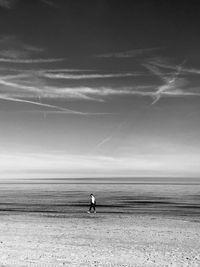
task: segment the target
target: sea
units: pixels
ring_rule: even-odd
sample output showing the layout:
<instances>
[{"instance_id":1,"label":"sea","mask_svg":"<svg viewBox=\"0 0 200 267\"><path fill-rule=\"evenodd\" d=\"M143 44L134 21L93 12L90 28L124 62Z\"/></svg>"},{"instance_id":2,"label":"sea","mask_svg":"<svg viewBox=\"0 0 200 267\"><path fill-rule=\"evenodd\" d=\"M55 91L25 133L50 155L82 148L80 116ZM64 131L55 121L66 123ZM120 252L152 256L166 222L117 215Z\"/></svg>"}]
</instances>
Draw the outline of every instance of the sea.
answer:
<instances>
[{"instance_id":1,"label":"sea","mask_svg":"<svg viewBox=\"0 0 200 267\"><path fill-rule=\"evenodd\" d=\"M63 216L81 214L86 214L89 206L89 196L91 193L95 195L97 203L97 214L103 214L109 216L113 214L134 214L142 214L183 217L194 218L200 221L200 178L134 178L123 178L112 178L103 177L99 178L83 178L49 179L30 179L0 180L0 215L17 214L43 214L47 216Z\"/></svg>"}]
</instances>

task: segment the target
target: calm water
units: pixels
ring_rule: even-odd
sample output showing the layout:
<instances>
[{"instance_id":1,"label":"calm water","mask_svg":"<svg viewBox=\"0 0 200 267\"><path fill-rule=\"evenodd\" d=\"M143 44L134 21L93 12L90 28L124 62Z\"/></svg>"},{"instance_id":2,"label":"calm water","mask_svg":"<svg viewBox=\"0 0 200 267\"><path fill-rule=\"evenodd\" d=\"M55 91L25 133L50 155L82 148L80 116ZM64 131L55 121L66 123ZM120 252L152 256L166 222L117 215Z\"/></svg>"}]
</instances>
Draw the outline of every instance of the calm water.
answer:
<instances>
[{"instance_id":1,"label":"calm water","mask_svg":"<svg viewBox=\"0 0 200 267\"><path fill-rule=\"evenodd\" d=\"M0 214L21 213L35 213L56 214L85 213L88 208L89 194L92 193L97 197L97 211L100 213L112 213L155 214L178 216L190 216L198 218L200 214L200 179L159 179L127 178L125 179L108 178L104 179L79 179L39 180L1 181L0 186Z\"/></svg>"}]
</instances>

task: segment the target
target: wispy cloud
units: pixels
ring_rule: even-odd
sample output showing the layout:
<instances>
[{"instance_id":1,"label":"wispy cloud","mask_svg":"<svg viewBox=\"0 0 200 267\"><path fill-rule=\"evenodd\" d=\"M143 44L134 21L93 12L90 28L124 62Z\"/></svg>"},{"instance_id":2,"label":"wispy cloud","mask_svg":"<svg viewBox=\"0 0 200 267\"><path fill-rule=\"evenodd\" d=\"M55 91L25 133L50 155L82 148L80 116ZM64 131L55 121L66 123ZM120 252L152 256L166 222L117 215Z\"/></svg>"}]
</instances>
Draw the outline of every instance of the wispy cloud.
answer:
<instances>
[{"instance_id":1,"label":"wispy cloud","mask_svg":"<svg viewBox=\"0 0 200 267\"><path fill-rule=\"evenodd\" d=\"M176 71L178 70L179 66L175 64L170 64L160 60L156 59L153 59L149 62L152 64L157 67L171 70ZM200 69L185 67L187 66L182 66L181 72L184 73L192 74L196 74L199 75L200 73Z\"/></svg>"},{"instance_id":2,"label":"wispy cloud","mask_svg":"<svg viewBox=\"0 0 200 267\"><path fill-rule=\"evenodd\" d=\"M56 73L51 73L45 72L47 73L42 73L42 76L47 78L54 79L70 79L74 80L89 79L97 79L114 78L128 77L135 76L141 76L141 73L118 73L100 74L70 74Z\"/></svg>"},{"instance_id":3,"label":"wispy cloud","mask_svg":"<svg viewBox=\"0 0 200 267\"><path fill-rule=\"evenodd\" d=\"M92 113L79 111L71 109L70 109L56 105L48 104L41 101L41 99L48 101L48 99L52 99L54 100L59 98L61 99L65 98L67 99L71 98L75 98L74 93L70 92L66 93L60 92L55 88L40 88L32 86L27 86L15 83L11 81L7 81L0 79L0 84L7 87L5 89L1 88L2 93L0 93L0 99L2 100L14 102L20 102L22 103L34 105L47 108L55 109L53 112L49 111L49 115L51 113L55 113L55 111L60 111L56 114L60 113L67 114L88 115ZM77 98L82 99L93 100L95 100L90 97L86 95L81 95L77 93L75 93ZM14 88L18 90L8 90L10 88ZM93 115L97 115L99 114L95 114ZM47 112L46 109L45 112Z\"/></svg>"},{"instance_id":4,"label":"wispy cloud","mask_svg":"<svg viewBox=\"0 0 200 267\"><path fill-rule=\"evenodd\" d=\"M44 74L44 75L47 74L55 73L58 74L63 73L61 74L66 73L83 73L94 72L97 70L93 69L86 69L70 68L65 68L59 69L61 68L56 68L54 69L39 69L38 71L41 75Z\"/></svg>"},{"instance_id":5,"label":"wispy cloud","mask_svg":"<svg viewBox=\"0 0 200 267\"><path fill-rule=\"evenodd\" d=\"M0 0L0 7L7 8L8 9L13 8L17 1L18 0Z\"/></svg>"},{"instance_id":6,"label":"wispy cloud","mask_svg":"<svg viewBox=\"0 0 200 267\"><path fill-rule=\"evenodd\" d=\"M29 57L30 55L34 55L43 52L43 49L40 47L36 47L32 45L23 43L23 42L14 36L12 35L2 35L4 36L0 36L0 56L3 57L13 59L24 58L22 59Z\"/></svg>"},{"instance_id":7,"label":"wispy cloud","mask_svg":"<svg viewBox=\"0 0 200 267\"><path fill-rule=\"evenodd\" d=\"M53 7L58 8L58 6L56 2L57 1L49 0L40 0L40 1L49 6Z\"/></svg>"},{"instance_id":8,"label":"wispy cloud","mask_svg":"<svg viewBox=\"0 0 200 267\"><path fill-rule=\"evenodd\" d=\"M126 122L126 120L124 120L120 123L118 123L116 127L113 127L112 132L113 133L111 133L107 136L102 139L102 140L98 142L96 146L95 145L94 149L98 149L105 145L106 144L110 142L114 139L114 137L118 135L121 130Z\"/></svg>"},{"instance_id":9,"label":"wispy cloud","mask_svg":"<svg viewBox=\"0 0 200 267\"><path fill-rule=\"evenodd\" d=\"M0 7L8 9L14 8L16 5L20 0L0 0ZM46 5L53 7L56 7L57 9L58 5L54 2L56 1L50 0L38 0L40 1Z\"/></svg>"},{"instance_id":10,"label":"wispy cloud","mask_svg":"<svg viewBox=\"0 0 200 267\"><path fill-rule=\"evenodd\" d=\"M99 148L105 144L105 143L109 142L112 138L112 136L108 136L110 137L107 137L102 140L97 144L95 148Z\"/></svg>"},{"instance_id":11,"label":"wispy cloud","mask_svg":"<svg viewBox=\"0 0 200 267\"><path fill-rule=\"evenodd\" d=\"M40 110L32 110L28 112L33 113L41 113L45 114L45 116L49 114L52 115L59 115L72 114L76 115L91 116L99 116L112 115L112 116L117 114L115 113L98 112L82 112L71 110L44 110L46 111Z\"/></svg>"},{"instance_id":12,"label":"wispy cloud","mask_svg":"<svg viewBox=\"0 0 200 267\"><path fill-rule=\"evenodd\" d=\"M60 58L48 58L34 57L41 53L44 49L25 44L12 36L3 36L0 40L0 58L1 66L0 71L1 99L19 102L57 109L57 113L69 113L68 109L64 110L58 106L44 104L50 101L63 100L67 101L71 99L76 100L95 101L102 102L107 100L110 96L114 97L121 96L134 96L149 97L154 98L153 105L163 96L168 97L178 97L199 96L199 91L186 90L185 86L188 81L180 76L185 66L182 65L173 70L170 75L162 71L162 67L157 64L150 60L143 66L150 72L108 72L99 70L68 68L57 68L57 63L47 69L39 67L33 64L60 62L66 59ZM114 80L119 78L147 76L151 74L158 77L162 80L163 85L159 86L151 82L147 85L139 84L131 86L125 86L112 82L112 86L104 86L105 79L111 78ZM156 50L161 48L151 48L141 49L134 51L129 51L124 54L123 53L115 54L114 57L122 57L131 56ZM91 85L86 86L80 85L80 80L87 80L88 85L92 79L100 79L98 85L94 85L94 81L91 81ZM64 80L73 80L73 86L69 86L69 82ZM30 64L26 70L24 64ZM18 67L14 63L23 64ZM77 114L82 112L71 110ZM127 83L130 84L130 78Z\"/></svg>"},{"instance_id":13,"label":"wispy cloud","mask_svg":"<svg viewBox=\"0 0 200 267\"><path fill-rule=\"evenodd\" d=\"M44 87L49 90L45 92L48 94L49 92L49 96L54 96L55 98L57 94L58 98L59 96L64 97L68 97L84 99L89 99L98 101L100 99L97 97L102 97L122 95L133 95L140 94L142 93L141 89L145 90L146 89L150 87L148 86L142 86L128 87L120 88L100 87L88 87L81 86L77 87L58 88L48 87ZM148 92L143 92L146 93Z\"/></svg>"},{"instance_id":14,"label":"wispy cloud","mask_svg":"<svg viewBox=\"0 0 200 267\"><path fill-rule=\"evenodd\" d=\"M65 60L67 59L61 58L44 58L28 59L21 59L17 58L19 59L7 58L0 58L0 62L8 63L25 64L32 64L45 63L60 62Z\"/></svg>"},{"instance_id":15,"label":"wispy cloud","mask_svg":"<svg viewBox=\"0 0 200 267\"><path fill-rule=\"evenodd\" d=\"M166 47L152 47L148 48L143 48L135 49L127 51L119 52L108 53L104 54L96 55L96 57L103 58L131 58L142 55L151 53L161 49L163 49Z\"/></svg>"},{"instance_id":16,"label":"wispy cloud","mask_svg":"<svg viewBox=\"0 0 200 267\"><path fill-rule=\"evenodd\" d=\"M180 87L181 87L185 86L186 82L186 80L178 77L181 73L184 65L186 61L185 59L177 68L175 72L171 75L166 76L166 74L162 73L160 69L151 62L151 64L144 64L145 67L151 72L155 75L159 77L163 82L164 80L164 85L158 86L157 90L153 93L152 94L152 98L155 100L151 103L154 104L160 100L160 99L163 95L174 96L184 96L199 95L199 93L187 92L188 91L184 92Z\"/></svg>"},{"instance_id":17,"label":"wispy cloud","mask_svg":"<svg viewBox=\"0 0 200 267\"><path fill-rule=\"evenodd\" d=\"M23 42L14 36L10 35L5 35L7 36L1 36L0 39L0 62L5 63L31 64L42 63L50 63L63 61L66 59L64 58L45 58L41 57L41 53L45 50L43 48L34 46L32 45L23 43Z\"/></svg>"},{"instance_id":18,"label":"wispy cloud","mask_svg":"<svg viewBox=\"0 0 200 267\"><path fill-rule=\"evenodd\" d=\"M3 81L7 82L5 81L8 80L17 79L24 78L28 78L29 74L28 76L27 73L18 73L20 74L16 74L10 75L11 74L5 75L0 76L0 82Z\"/></svg>"},{"instance_id":19,"label":"wispy cloud","mask_svg":"<svg viewBox=\"0 0 200 267\"><path fill-rule=\"evenodd\" d=\"M61 106L57 106L44 103L33 101L28 100L24 99L14 98L1 94L0 95L0 100L2 100L14 102L26 103L27 104L36 105L42 107L51 108L56 109L60 111L65 112L65 114L71 114L84 115L88 115L88 113L86 113L70 109L59 107Z\"/></svg>"},{"instance_id":20,"label":"wispy cloud","mask_svg":"<svg viewBox=\"0 0 200 267\"><path fill-rule=\"evenodd\" d=\"M105 98L111 96L124 96L128 95L146 97L150 97L155 100L159 100L161 96L172 97L185 96L199 96L198 92L187 91L180 88L180 87L185 85L186 81L183 79L172 77L174 78L166 78L166 82L163 86L150 85L146 86L146 85L127 87L93 87L76 86L70 87L61 87L49 86L44 83L40 82L40 80L36 81L28 73L27 77L24 75L29 81L29 84L24 83L23 76L22 74L19 74L19 80L17 75L12 75L4 76L0 77L0 85L5 86L5 90L2 86L3 93L8 95L12 98L26 98L42 99L46 100L51 99L65 99L67 100L72 99L76 100L99 101L104 101ZM156 86L159 88L155 91ZM22 81L20 76L20 75L22 75ZM32 78L34 81L30 82ZM37 84L39 86L34 86Z\"/></svg>"},{"instance_id":21,"label":"wispy cloud","mask_svg":"<svg viewBox=\"0 0 200 267\"><path fill-rule=\"evenodd\" d=\"M67 100L72 99L76 99L98 101L103 101L103 99L97 98L96 91L93 92L92 88L84 88L79 87L75 88L60 88L51 86L47 86L39 80L35 80L34 73L32 78L29 72L24 74L20 73L15 75L8 75L0 76L0 86L1 84L0 92L1 90L0 99L2 100L25 103L53 109L55 109L61 113L65 114L69 113L72 114L91 115L91 113L74 110L63 107L56 105L52 105L45 103L50 99L54 101L57 99ZM99 115L97 113L93 113L93 115ZM52 110L49 114L54 112Z\"/></svg>"},{"instance_id":22,"label":"wispy cloud","mask_svg":"<svg viewBox=\"0 0 200 267\"><path fill-rule=\"evenodd\" d=\"M1 90L0 99L3 100L15 102L19 102L28 104L35 105L42 107L51 108L67 113L80 114L85 114L85 113L78 111L58 106L59 105L53 105L41 102L41 98L48 99L50 95L56 99L56 95L54 91L54 96L52 96L53 94L43 87L38 87L34 86L24 85L18 81L13 81L13 79L25 77L27 78L26 75L20 74L18 75L9 75L0 77L0 84L2 85ZM39 103L38 101L34 101L31 99L39 99ZM28 78L30 78L29 75Z\"/></svg>"}]
</instances>

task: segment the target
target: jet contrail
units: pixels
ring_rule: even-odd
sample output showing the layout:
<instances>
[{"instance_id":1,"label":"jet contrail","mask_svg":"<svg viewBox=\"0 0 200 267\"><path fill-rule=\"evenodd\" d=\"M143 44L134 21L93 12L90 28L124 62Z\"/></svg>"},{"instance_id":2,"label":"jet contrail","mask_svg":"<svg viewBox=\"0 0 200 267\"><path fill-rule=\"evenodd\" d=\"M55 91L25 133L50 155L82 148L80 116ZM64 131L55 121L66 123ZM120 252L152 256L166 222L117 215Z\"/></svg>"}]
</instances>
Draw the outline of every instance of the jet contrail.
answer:
<instances>
[{"instance_id":1,"label":"jet contrail","mask_svg":"<svg viewBox=\"0 0 200 267\"><path fill-rule=\"evenodd\" d=\"M38 88L33 86L28 86L15 83L7 81L3 79L0 79L0 84L10 87L17 88L30 91L34 92L38 91L36 92L41 92L41 89Z\"/></svg>"},{"instance_id":2,"label":"jet contrail","mask_svg":"<svg viewBox=\"0 0 200 267\"><path fill-rule=\"evenodd\" d=\"M46 107L55 109L57 110L47 110L41 112L46 112L45 113L44 115L51 114L69 114L90 116L113 115L113 113L97 113L83 112L66 108L61 107L59 106L47 104L40 102L25 100L27 99L14 98L0 95L0 100L25 103L39 106L44 107ZM33 111L36 112L40 112L42 111Z\"/></svg>"},{"instance_id":3,"label":"jet contrail","mask_svg":"<svg viewBox=\"0 0 200 267\"><path fill-rule=\"evenodd\" d=\"M63 108L58 106L42 103L37 102L35 101L31 101L24 99L8 97L9 96L0 95L0 99L2 100L16 102L26 103L39 106L44 107L52 108L56 109L60 111L67 112L72 114L76 114L85 115L87 114L79 111L78 111L65 108Z\"/></svg>"},{"instance_id":4,"label":"jet contrail","mask_svg":"<svg viewBox=\"0 0 200 267\"><path fill-rule=\"evenodd\" d=\"M41 59L20 59L4 58L0 58L0 62L8 63L23 64L34 64L47 63L60 62L65 60L65 58L57 58Z\"/></svg>"},{"instance_id":5,"label":"jet contrail","mask_svg":"<svg viewBox=\"0 0 200 267\"><path fill-rule=\"evenodd\" d=\"M98 143L95 147L96 148L100 148L100 147L108 142L110 142L114 137L121 129L123 125L126 121L125 119L124 121L123 121L120 123L114 128L115 131L112 135L112 133L108 136L106 137Z\"/></svg>"},{"instance_id":6,"label":"jet contrail","mask_svg":"<svg viewBox=\"0 0 200 267\"><path fill-rule=\"evenodd\" d=\"M20 78L26 78L30 75L24 74L17 74L13 75L8 75L0 76L0 80L3 80L1 81L6 80Z\"/></svg>"},{"instance_id":7,"label":"jet contrail","mask_svg":"<svg viewBox=\"0 0 200 267\"><path fill-rule=\"evenodd\" d=\"M181 72L184 64L185 64L186 60L186 58L182 63L182 64L178 66L177 71L173 76L174 77L169 78L167 77L156 68L154 66L144 65L146 67L152 72L160 78L165 81L165 84L159 87L157 91L154 93L152 93L152 96L154 100L152 103L152 105L159 101L163 93L164 93L169 90L174 89L174 83L176 82L177 78Z\"/></svg>"},{"instance_id":8,"label":"jet contrail","mask_svg":"<svg viewBox=\"0 0 200 267\"><path fill-rule=\"evenodd\" d=\"M96 148L99 148L104 144L108 142L112 139L112 136L107 137L105 138L96 145Z\"/></svg>"}]
</instances>

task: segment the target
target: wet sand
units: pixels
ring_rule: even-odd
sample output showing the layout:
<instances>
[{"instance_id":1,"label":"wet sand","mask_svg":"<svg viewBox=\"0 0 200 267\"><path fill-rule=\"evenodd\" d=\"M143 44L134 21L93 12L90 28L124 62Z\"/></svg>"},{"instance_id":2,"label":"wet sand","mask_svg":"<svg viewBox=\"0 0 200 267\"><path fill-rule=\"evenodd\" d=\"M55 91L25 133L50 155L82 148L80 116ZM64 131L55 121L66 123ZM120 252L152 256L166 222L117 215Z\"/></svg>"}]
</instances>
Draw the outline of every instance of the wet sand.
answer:
<instances>
[{"instance_id":1,"label":"wet sand","mask_svg":"<svg viewBox=\"0 0 200 267\"><path fill-rule=\"evenodd\" d=\"M0 266L89 266L115 266L119 267L142 266L200 266L200 224L196 219L170 217L157 215L153 216L148 215L104 213L90 214L85 213L77 214L51 214L47 213L39 214L15 214L5 214L0 216Z\"/></svg>"}]
</instances>

